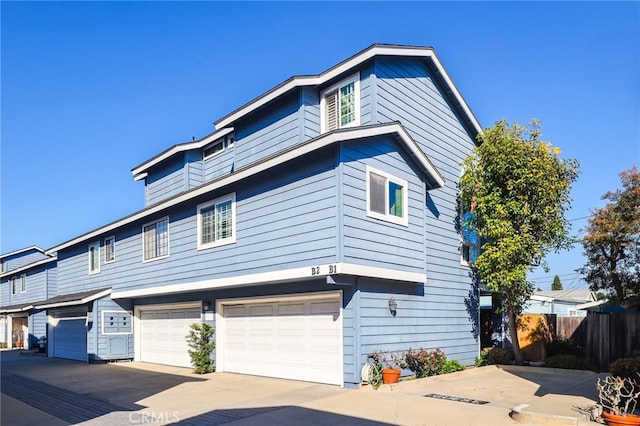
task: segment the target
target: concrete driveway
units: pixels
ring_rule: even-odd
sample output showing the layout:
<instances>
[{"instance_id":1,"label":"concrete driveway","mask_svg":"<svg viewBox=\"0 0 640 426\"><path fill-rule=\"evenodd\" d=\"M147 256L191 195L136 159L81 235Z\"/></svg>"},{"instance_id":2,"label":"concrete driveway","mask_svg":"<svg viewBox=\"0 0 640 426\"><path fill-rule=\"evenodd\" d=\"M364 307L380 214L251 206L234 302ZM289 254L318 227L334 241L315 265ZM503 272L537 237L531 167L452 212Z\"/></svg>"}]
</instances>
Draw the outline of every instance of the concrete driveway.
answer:
<instances>
[{"instance_id":1,"label":"concrete driveway","mask_svg":"<svg viewBox=\"0 0 640 426\"><path fill-rule=\"evenodd\" d=\"M188 369L141 363L89 364L37 356L21 356L15 351L2 351L0 355L2 386L1 425L151 425L169 424L188 425L373 425L390 424L413 425L515 425L520 424L584 425L591 424L582 412L595 404L595 387L596 373L528 367L482 367L448 375L408 381L374 390L366 386L355 391L334 386L217 372L199 377Z\"/></svg>"}]
</instances>

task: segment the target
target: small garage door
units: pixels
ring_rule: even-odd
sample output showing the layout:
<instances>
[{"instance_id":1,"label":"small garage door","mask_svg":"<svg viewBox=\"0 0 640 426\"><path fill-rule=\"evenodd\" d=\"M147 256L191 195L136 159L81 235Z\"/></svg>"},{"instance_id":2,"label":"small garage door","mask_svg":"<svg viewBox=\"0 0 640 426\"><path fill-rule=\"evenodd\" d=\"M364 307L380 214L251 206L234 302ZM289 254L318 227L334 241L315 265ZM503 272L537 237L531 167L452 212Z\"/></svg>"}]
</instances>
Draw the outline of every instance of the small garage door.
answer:
<instances>
[{"instance_id":1,"label":"small garage door","mask_svg":"<svg viewBox=\"0 0 640 426\"><path fill-rule=\"evenodd\" d=\"M60 318L54 328L54 341L53 343L54 357L70 359L82 361L87 361L87 333L86 318Z\"/></svg>"},{"instance_id":2,"label":"small garage door","mask_svg":"<svg viewBox=\"0 0 640 426\"><path fill-rule=\"evenodd\" d=\"M342 339L341 302L339 294L328 295L266 302L251 302L236 304L232 301L224 302L222 306L223 325L222 354L224 371L332 384L342 384Z\"/></svg>"},{"instance_id":3,"label":"small garage door","mask_svg":"<svg viewBox=\"0 0 640 426\"><path fill-rule=\"evenodd\" d=\"M169 308L155 309L143 308L140 312L140 323L138 339L140 343L140 360L147 362L185 367L192 367L188 353L188 346L186 342L186 337L190 328L190 324L201 322L201 309L199 305L179 308Z\"/></svg>"}]
</instances>

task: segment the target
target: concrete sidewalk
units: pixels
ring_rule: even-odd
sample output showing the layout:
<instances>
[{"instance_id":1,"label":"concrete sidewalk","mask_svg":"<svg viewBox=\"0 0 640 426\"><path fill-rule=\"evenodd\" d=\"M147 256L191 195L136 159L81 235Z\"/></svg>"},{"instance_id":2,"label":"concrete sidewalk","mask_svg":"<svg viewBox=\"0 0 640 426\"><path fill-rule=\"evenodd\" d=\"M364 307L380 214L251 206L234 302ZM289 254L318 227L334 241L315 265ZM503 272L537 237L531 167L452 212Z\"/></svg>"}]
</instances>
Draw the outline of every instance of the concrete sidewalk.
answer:
<instances>
[{"instance_id":1,"label":"concrete sidewalk","mask_svg":"<svg viewBox=\"0 0 640 426\"><path fill-rule=\"evenodd\" d=\"M22 376L24 384L35 383L31 392L40 392L50 398L70 392L66 398L76 399L86 409L82 417L73 417L61 411L64 401L56 406L37 406L34 396L21 401L10 395L2 395L2 425L35 424L127 425L146 424L210 425L217 424L245 425L284 424L324 425L329 424L362 425L396 424L407 425L513 425L519 424L592 425L581 412L596 404L595 382L599 374L582 371L550 369L537 367L491 366L469 369L462 372L382 386L378 391L366 386L356 390L343 389L335 386L226 373L216 373L199 376L193 375L189 369L142 363L88 364L49 358L8 356L2 352L2 381L16 385ZM473 400L486 401L477 405ZM430 393L440 397L427 397ZM53 421L62 418L61 424Z\"/></svg>"}]
</instances>

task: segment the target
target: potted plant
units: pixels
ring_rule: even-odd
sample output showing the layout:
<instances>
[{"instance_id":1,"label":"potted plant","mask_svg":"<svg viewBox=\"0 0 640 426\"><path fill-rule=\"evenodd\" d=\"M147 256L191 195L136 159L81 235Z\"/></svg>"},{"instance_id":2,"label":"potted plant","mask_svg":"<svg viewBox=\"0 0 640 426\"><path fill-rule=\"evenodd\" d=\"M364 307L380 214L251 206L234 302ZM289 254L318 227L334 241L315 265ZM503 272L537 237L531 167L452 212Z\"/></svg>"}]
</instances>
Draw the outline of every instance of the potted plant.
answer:
<instances>
[{"instance_id":1,"label":"potted plant","mask_svg":"<svg viewBox=\"0 0 640 426\"><path fill-rule=\"evenodd\" d=\"M374 351L371 356L371 357L377 365L383 366L381 372L383 384L389 384L398 383L402 368L404 367L403 356L400 354L393 352Z\"/></svg>"},{"instance_id":2,"label":"potted plant","mask_svg":"<svg viewBox=\"0 0 640 426\"><path fill-rule=\"evenodd\" d=\"M607 424L611 426L628 425L640 425L640 417L634 414L640 393L640 383L633 379L627 377L615 376L608 376L603 379L599 378L596 385L599 395L599 401L603 408L602 417Z\"/></svg>"}]
</instances>

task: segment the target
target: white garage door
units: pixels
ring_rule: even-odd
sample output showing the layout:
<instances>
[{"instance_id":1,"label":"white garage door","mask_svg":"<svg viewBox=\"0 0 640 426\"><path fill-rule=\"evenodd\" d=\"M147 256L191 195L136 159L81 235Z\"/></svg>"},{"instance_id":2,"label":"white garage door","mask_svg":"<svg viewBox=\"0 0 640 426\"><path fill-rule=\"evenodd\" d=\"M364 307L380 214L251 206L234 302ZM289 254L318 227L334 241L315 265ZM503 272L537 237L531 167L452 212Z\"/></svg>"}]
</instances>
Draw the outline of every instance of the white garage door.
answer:
<instances>
[{"instance_id":1,"label":"white garage door","mask_svg":"<svg viewBox=\"0 0 640 426\"><path fill-rule=\"evenodd\" d=\"M277 301L235 304L230 300L223 308L223 329L222 354L224 371L333 384L342 384L342 321L340 315L341 302L339 294L325 296L314 296L302 299L285 299Z\"/></svg>"},{"instance_id":2,"label":"white garage door","mask_svg":"<svg viewBox=\"0 0 640 426\"><path fill-rule=\"evenodd\" d=\"M54 357L70 359L82 361L87 361L87 331L86 318L76 318L70 319L61 317L55 326L54 331L53 353Z\"/></svg>"},{"instance_id":3,"label":"white garage door","mask_svg":"<svg viewBox=\"0 0 640 426\"><path fill-rule=\"evenodd\" d=\"M139 342L139 353L141 361L162 364L186 367L192 367L188 353L188 346L186 342L186 337L190 328L190 324L201 322L201 306L188 307L172 309L146 309L140 310L139 334L135 337Z\"/></svg>"}]
</instances>

